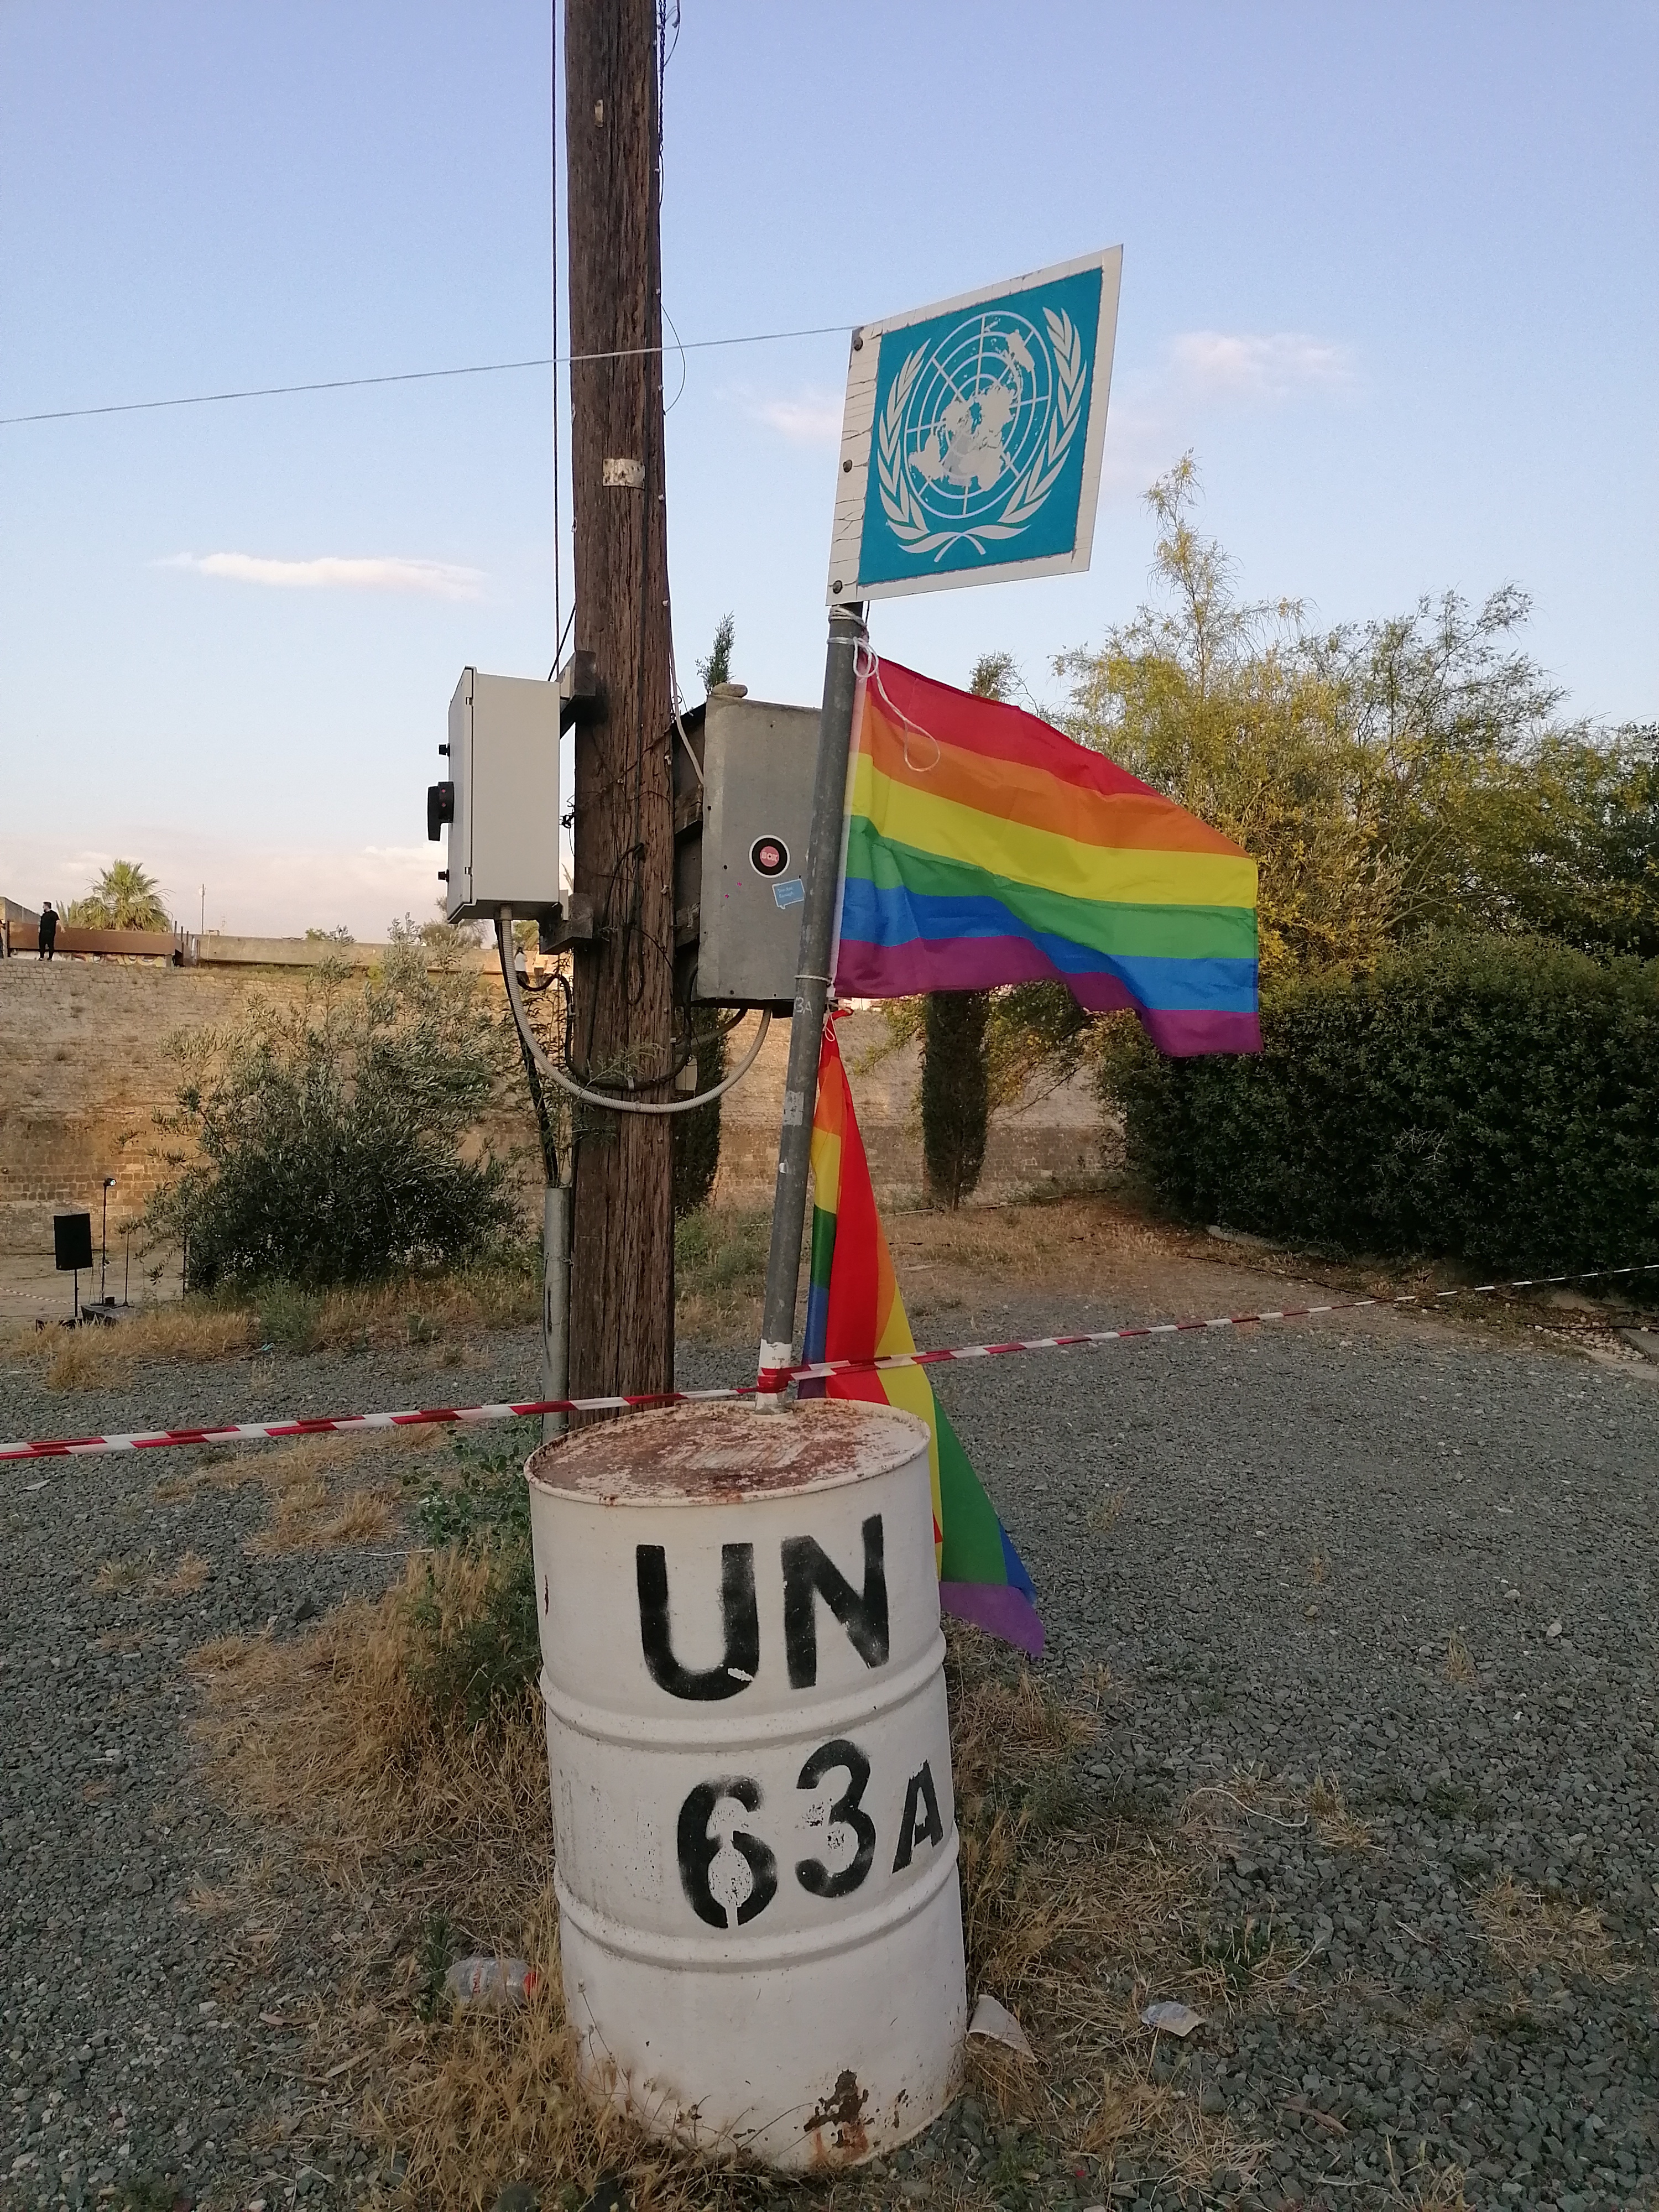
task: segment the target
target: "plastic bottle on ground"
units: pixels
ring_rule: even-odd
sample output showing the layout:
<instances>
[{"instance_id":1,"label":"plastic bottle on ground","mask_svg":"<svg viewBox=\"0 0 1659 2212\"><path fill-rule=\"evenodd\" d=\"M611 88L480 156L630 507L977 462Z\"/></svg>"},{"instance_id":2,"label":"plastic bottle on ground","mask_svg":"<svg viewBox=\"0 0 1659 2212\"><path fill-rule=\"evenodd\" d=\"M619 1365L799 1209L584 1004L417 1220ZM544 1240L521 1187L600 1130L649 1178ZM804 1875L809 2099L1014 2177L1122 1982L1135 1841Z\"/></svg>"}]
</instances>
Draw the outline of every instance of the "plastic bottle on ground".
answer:
<instances>
[{"instance_id":1,"label":"plastic bottle on ground","mask_svg":"<svg viewBox=\"0 0 1659 2212\"><path fill-rule=\"evenodd\" d=\"M522 1959L470 1956L451 1964L445 1977L446 1991L458 2004L489 2009L500 2009L525 2002L536 1988L539 1978L537 1971Z\"/></svg>"}]
</instances>

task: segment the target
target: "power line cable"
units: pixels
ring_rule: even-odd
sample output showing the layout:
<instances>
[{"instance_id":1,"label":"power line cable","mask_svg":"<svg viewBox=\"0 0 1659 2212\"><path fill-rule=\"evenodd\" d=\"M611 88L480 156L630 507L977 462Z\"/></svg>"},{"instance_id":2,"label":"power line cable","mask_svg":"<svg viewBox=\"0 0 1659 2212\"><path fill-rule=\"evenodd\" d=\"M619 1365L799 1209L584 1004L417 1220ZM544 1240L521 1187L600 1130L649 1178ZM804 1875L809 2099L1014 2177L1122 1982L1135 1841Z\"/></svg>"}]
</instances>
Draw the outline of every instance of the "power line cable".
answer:
<instances>
[{"instance_id":1,"label":"power line cable","mask_svg":"<svg viewBox=\"0 0 1659 2212\"><path fill-rule=\"evenodd\" d=\"M853 325L836 324L676 342L675 347L650 346L459 366L436 369L334 379L37 412L0 417L0 427L161 410L279 396L289 396L470 377L660 354L675 349L684 352L768 343L846 333Z\"/></svg>"}]
</instances>

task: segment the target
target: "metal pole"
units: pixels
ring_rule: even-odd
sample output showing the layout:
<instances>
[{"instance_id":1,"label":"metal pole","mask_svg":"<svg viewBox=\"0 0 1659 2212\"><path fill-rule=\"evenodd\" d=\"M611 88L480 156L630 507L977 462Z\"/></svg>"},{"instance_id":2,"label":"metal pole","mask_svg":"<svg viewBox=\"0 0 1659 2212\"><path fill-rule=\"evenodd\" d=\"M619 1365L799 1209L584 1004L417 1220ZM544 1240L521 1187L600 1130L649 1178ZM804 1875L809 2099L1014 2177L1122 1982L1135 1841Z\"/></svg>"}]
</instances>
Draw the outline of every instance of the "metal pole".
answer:
<instances>
[{"instance_id":1,"label":"metal pole","mask_svg":"<svg viewBox=\"0 0 1659 2212\"><path fill-rule=\"evenodd\" d=\"M799 959L768 1264L759 1365L763 1373L791 1364L817 1070L830 981L829 969L838 896L848 762L857 680L857 648L866 635L861 603L831 609ZM757 1403L775 1408L782 1398L763 1392Z\"/></svg>"},{"instance_id":2,"label":"metal pole","mask_svg":"<svg viewBox=\"0 0 1659 2212\"><path fill-rule=\"evenodd\" d=\"M544 1280L541 1394L544 1401L568 1395L568 1342L570 1184L549 1182L544 1187ZM544 1443L566 1432L568 1416L561 1413L543 1415L542 1431Z\"/></svg>"}]
</instances>

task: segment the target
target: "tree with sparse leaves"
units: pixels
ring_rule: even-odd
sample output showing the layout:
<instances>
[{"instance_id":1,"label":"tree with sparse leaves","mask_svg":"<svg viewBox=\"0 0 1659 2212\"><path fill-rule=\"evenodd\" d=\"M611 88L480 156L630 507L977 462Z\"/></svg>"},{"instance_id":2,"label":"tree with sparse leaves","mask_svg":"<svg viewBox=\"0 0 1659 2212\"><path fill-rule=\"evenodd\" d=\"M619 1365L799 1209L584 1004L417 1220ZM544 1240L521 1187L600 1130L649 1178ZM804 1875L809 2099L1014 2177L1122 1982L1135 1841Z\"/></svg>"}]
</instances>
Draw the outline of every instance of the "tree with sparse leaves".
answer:
<instances>
[{"instance_id":1,"label":"tree with sparse leaves","mask_svg":"<svg viewBox=\"0 0 1659 2212\"><path fill-rule=\"evenodd\" d=\"M1243 846L1261 863L1259 916L1263 977L1376 960L1386 947L1427 929L1550 934L1598 954L1659 950L1659 731L1632 727L1609 733L1556 720L1563 694L1517 641L1530 609L1524 592L1505 586L1477 606L1449 592L1394 618L1314 631L1299 601L1245 602L1225 551L1194 526L1199 479L1190 454L1146 495L1160 527L1154 568L1166 596L1092 647L1061 655L1055 671L1072 685L1068 730Z\"/></svg>"}]
</instances>

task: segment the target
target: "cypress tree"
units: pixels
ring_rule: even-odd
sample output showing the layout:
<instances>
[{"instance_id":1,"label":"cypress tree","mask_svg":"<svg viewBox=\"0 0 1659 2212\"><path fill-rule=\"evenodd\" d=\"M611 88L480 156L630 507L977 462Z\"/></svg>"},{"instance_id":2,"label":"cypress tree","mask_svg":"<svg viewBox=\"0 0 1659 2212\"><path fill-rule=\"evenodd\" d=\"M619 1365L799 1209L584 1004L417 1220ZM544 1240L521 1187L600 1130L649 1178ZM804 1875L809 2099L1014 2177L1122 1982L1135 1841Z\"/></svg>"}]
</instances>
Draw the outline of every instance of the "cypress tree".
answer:
<instances>
[{"instance_id":1,"label":"cypress tree","mask_svg":"<svg viewBox=\"0 0 1659 2212\"><path fill-rule=\"evenodd\" d=\"M720 1161L722 1100L718 1099L672 1119L673 1211L678 1219L705 1206L712 1194ZM719 1029L717 1010L700 1010L696 1035L696 1061L698 1091L712 1088L726 1073L726 1053L724 1035Z\"/></svg>"},{"instance_id":2,"label":"cypress tree","mask_svg":"<svg viewBox=\"0 0 1659 2212\"><path fill-rule=\"evenodd\" d=\"M981 1172L988 1135L989 1092L987 1034L990 1005L989 992L929 994L925 1006L921 1100L925 1170L929 1195L954 1210L973 1193ZM1018 677L1012 657L994 652L981 656L973 670L969 687L975 696L1003 700Z\"/></svg>"},{"instance_id":3,"label":"cypress tree","mask_svg":"<svg viewBox=\"0 0 1659 2212\"><path fill-rule=\"evenodd\" d=\"M983 1165L988 1122L988 1073L985 1042L991 997L988 991L930 993L926 1002L921 1097L925 1172L930 1197L954 1210L974 1191Z\"/></svg>"},{"instance_id":4,"label":"cypress tree","mask_svg":"<svg viewBox=\"0 0 1659 2212\"><path fill-rule=\"evenodd\" d=\"M721 1100L716 1099L705 1106L672 1119L673 1211L678 1220L708 1203L717 1176L721 1138ZM726 1049L717 1009L696 1009L692 1019L698 1091L708 1090L720 1082L726 1070ZM731 662L735 636L734 616L729 611L718 623L708 656L696 663L707 692L731 680Z\"/></svg>"}]
</instances>

